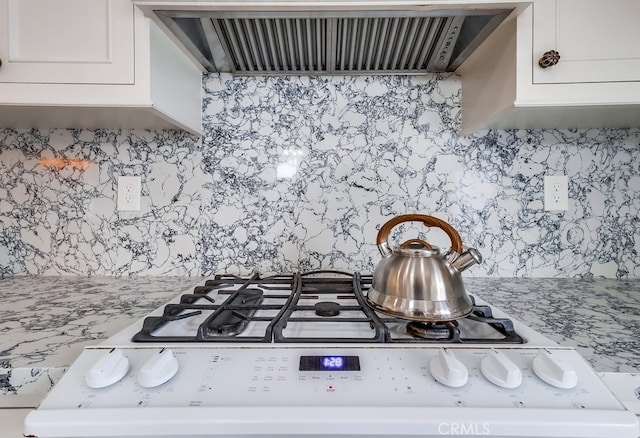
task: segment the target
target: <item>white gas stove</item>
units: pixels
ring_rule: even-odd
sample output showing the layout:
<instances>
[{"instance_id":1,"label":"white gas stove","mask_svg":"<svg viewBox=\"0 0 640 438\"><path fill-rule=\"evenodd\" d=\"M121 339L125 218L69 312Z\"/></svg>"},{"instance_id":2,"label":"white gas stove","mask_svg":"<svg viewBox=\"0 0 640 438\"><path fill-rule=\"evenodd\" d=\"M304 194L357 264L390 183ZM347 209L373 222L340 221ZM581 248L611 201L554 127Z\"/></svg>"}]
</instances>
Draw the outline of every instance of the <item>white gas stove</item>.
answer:
<instances>
[{"instance_id":1,"label":"white gas stove","mask_svg":"<svg viewBox=\"0 0 640 438\"><path fill-rule=\"evenodd\" d=\"M205 437L232 436L390 436L597 437L636 438L640 435L637 418L620 404L585 361L573 349L563 348L476 298L473 314L461 321L433 324L409 322L374 312L363 301L372 277L326 271L317 273L245 278L222 275L179 297L103 343L86 349L45 399L25 420L25 435L43 437Z\"/></svg>"}]
</instances>

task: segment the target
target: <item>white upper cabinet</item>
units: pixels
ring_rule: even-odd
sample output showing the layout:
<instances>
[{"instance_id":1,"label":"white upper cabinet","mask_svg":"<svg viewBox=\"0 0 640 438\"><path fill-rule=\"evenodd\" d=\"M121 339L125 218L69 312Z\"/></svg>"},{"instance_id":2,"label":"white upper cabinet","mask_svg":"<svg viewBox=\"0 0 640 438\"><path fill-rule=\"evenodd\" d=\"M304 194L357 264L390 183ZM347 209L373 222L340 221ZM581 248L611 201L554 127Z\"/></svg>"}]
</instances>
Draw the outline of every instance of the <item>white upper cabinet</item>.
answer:
<instances>
[{"instance_id":1,"label":"white upper cabinet","mask_svg":"<svg viewBox=\"0 0 640 438\"><path fill-rule=\"evenodd\" d=\"M105 128L183 129L196 134L201 134L202 71L152 22L128 0L0 0L0 128Z\"/></svg>"},{"instance_id":2,"label":"white upper cabinet","mask_svg":"<svg viewBox=\"0 0 640 438\"><path fill-rule=\"evenodd\" d=\"M0 9L3 13L0 22L0 58L3 64L0 73L1 82L62 83L115 83L132 84L134 80L134 28L132 3L112 0L0 0Z\"/></svg>"},{"instance_id":3,"label":"white upper cabinet","mask_svg":"<svg viewBox=\"0 0 640 438\"><path fill-rule=\"evenodd\" d=\"M632 81L640 80L640 10L640 0L615 0L611 1L593 0L537 0L534 6L534 22L533 55L535 64L547 51L554 50L560 54L560 60L556 65L546 68L533 68L534 83L554 83Z\"/></svg>"},{"instance_id":4,"label":"white upper cabinet","mask_svg":"<svg viewBox=\"0 0 640 438\"><path fill-rule=\"evenodd\" d=\"M640 16L640 0L534 0L532 5L521 14L503 25L457 70L462 75L463 132L481 128L571 128L640 127ZM558 52L559 58L555 64L544 68L539 63L544 54L552 50Z\"/></svg>"}]
</instances>

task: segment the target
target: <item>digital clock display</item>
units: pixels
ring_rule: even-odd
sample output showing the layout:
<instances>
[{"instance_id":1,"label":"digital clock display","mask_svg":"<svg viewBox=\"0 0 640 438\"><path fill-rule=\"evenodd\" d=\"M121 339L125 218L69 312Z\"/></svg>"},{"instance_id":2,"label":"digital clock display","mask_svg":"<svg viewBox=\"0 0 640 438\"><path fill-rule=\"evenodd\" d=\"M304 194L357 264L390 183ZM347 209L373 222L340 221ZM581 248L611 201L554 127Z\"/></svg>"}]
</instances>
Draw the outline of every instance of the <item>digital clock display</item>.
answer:
<instances>
[{"instance_id":1,"label":"digital clock display","mask_svg":"<svg viewBox=\"0 0 640 438\"><path fill-rule=\"evenodd\" d=\"M334 356L301 356L299 370L302 371L360 371L360 364L358 356L341 356L338 355Z\"/></svg>"},{"instance_id":2,"label":"digital clock display","mask_svg":"<svg viewBox=\"0 0 640 438\"><path fill-rule=\"evenodd\" d=\"M322 368L327 369L343 369L344 365L344 357L338 356L327 356L322 358Z\"/></svg>"}]
</instances>

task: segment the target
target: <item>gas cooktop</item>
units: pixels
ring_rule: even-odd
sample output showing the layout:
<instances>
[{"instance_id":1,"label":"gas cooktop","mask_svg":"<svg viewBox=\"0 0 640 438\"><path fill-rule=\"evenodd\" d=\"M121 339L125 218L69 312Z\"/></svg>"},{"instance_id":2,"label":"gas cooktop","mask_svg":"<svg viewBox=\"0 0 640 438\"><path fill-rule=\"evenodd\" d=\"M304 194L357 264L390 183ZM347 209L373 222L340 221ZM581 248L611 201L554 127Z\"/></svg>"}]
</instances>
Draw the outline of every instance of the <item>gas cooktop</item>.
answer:
<instances>
[{"instance_id":1,"label":"gas cooktop","mask_svg":"<svg viewBox=\"0 0 640 438\"><path fill-rule=\"evenodd\" d=\"M372 282L372 276L334 271L315 271L303 274L281 275L260 278L258 274L247 278L225 275L219 275L194 288L193 292L181 295L178 302L165 305L161 315L147 316L140 331L133 336L133 342L218 342L333 343L435 343L522 344L525 340L515 331L512 321L507 318L495 318L489 305L475 304L472 314L460 320L431 323L412 321L386 316L371 309L365 302L365 295Z\"/></svg>"},{"instance_id":2,"label":"gas cooktop","mask_svg":"<svg viewBox=\"0 0 640 438\"><path fill-rule=\"evenodd\" d=\"M422 324L377 314L364 301L372 276L331 271L300 274L241 277L220 274L178 297L99 345L87 347L41 404L25 418L25 435L43 437L259 437L303 436L324 437L435 437L445 435L480 435L492 437L637 438L640 432L637 418L623 407L581 356L572 348L562 347L476 297L472 314L466 318L437 324Z\"/></svg>"}]
</instances>

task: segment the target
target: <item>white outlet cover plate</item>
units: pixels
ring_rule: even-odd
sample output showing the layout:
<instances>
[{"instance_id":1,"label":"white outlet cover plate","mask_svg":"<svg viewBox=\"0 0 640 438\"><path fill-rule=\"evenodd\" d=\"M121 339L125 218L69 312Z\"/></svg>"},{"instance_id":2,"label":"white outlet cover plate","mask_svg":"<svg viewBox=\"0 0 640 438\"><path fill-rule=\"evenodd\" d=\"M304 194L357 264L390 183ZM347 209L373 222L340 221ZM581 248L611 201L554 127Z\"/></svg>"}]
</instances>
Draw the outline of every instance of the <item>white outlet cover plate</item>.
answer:
<instances>
[{"instance_id":1,"label":"white outlet cover plate","mask_svg":"<svg viewBox=\"0 0 640 438\"><path fill-rule=\"evenodd\" d=\"M141 207L140 197L141 198L141 176L118 176L118 185L117 190L118 194L117 199L117 210L122 211L140 211Z\"/></svg>"},{"instance_id":2,"label":"white outlet cover plate","mask_svg":"<svg viewBox=\"0 0 640 438\"><path fill-rule=\"evenodd\" d=\"M564 211L568 210L568 177L565 175L556 175L552 176L544 176L544 209L550 211Z\"/></svg>"}]
</instances>

